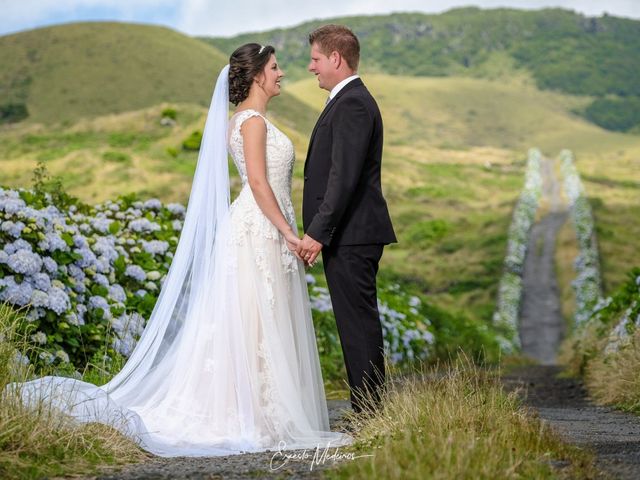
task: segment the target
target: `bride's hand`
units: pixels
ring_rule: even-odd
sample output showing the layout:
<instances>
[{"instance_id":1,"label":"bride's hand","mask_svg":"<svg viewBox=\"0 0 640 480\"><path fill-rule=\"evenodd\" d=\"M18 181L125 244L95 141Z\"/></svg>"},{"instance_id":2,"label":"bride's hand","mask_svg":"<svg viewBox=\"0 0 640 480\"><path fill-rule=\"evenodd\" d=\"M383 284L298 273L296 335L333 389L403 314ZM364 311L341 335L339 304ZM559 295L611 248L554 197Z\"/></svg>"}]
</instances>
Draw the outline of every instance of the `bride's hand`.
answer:
<instances>
[{"instance_id":1,"label":"bride's hand","mask_svg":"<svg viewBox=\"0 0 640 480\"><path fill-rule=\"evenodd\" d=\"M293 231L289 231L284 234L285 239L287 246L289 250L295 253L299 244L301 240ZM296 256L298 256L297 253Z\"/></svg>"}]
</instances>

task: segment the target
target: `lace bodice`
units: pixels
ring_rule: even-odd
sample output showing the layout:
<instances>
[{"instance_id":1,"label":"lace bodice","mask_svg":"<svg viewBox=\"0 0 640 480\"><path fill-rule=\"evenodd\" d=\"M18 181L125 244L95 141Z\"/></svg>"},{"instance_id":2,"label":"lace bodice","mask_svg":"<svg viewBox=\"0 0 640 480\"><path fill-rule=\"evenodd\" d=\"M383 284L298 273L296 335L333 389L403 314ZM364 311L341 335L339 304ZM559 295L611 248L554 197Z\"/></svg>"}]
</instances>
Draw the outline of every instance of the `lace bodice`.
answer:
<instances>
[{"instance_id":1,"label":"lace bodice","mask_svg":"<svg viewBox=\"0 0 640 480\"><path fill-rule=\"evenodd\" d=\"M246 235L250 234L253 238L257 237L281 241L282 245L282 260L289 270L296 270L296 258L288 249L278 230L264 214L256 202L248 182L241 130L243 122L252 117L259 116L264 120L267 128L266 149L267 178L282 212L289 224L297 231L294 208L291 199L291 187L294 161L295 159L294 148L291 140L265 117L255 110L244 110L233 115L229 121L228 148L242 180L242 188L238 196L233 202L231 206L233 239L240 244L246 239ZM256 251L258 262L262 252Z\"/></svg>"},{"instance_id":2,"label":"lace bodice","mask_svg":"<svg viewBox=\"0 0 640 480\"><path fill-rule=\"evenodd\" d=\"M243 188L246 187L248 181L243 148L243 138L240 130L243 123L248 119L255 116L263 118L267 127L266 157L268 182L279 201L286 197L290 199L291 191L291 183L294 160L294 149L291 140L265 117L255 110L245 110L235 114L230 120L228 145L235 164L241 177Z\"/></svg>"}]
</instances>

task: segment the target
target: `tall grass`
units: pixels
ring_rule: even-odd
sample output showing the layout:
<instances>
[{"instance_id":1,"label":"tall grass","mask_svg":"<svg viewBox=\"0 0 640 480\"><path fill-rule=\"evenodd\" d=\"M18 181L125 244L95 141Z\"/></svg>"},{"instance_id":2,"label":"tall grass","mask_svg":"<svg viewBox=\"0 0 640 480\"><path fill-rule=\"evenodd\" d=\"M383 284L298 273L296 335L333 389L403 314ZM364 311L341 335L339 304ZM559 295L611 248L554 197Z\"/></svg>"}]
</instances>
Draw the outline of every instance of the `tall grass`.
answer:
<instances>
[{"instance_id":1,"label":"tall grass","mask_svg":"<svg viewBox=\"0 0 640 480\"><path fill-rule=\"evenodd\" d=\"M421 368L413 376L395 379L386 393L381 411L360 421L360 429L354 449L355 456L374 455L343 463L339 469L327 473L329 478L444 479L593 478L595 470L592 456L575 447L564 444L554 432L521 405L516 392L507 393L502 389L497 374L487 371L467 360L463 360L444 368ZM563 469L556 469L553 465L563 465Z\"/></svg>"},{"instance_id":2,"label":"tall grass","mask_svg":"<svg viewBox=\"0 0 640 480\"><path fill-rule=\"evenodd\" d=\"M590 393L598 402L604 404L615 405L620 408L640 414L640 329L637 329L629 339L628 344L611 354L602 354L594 357L588 365L585 376L585 380Z\"/></svg>"},{"instance_id":3,"label":"tall grass","mask_svg":"<svg viewBox=\"0 0 640 480\"><path fill-rule=\"evenodd\" d=\"M140 460L146 456L134 443L111 428L100 424L79 425L63 414L50 408L44 399L36 408L28 408L23 405L20 395L20 387L13 382L25 382L34 376L33 367L21 361L19 352L28 353L34 351L34 347L29 343L27 335L18 331L24 316L6 304L0 304L0 478L17 478L22 479L39 478L64 474L86 473L95 471L99 465L127 463Z\"/></svg>"}]
</instances>

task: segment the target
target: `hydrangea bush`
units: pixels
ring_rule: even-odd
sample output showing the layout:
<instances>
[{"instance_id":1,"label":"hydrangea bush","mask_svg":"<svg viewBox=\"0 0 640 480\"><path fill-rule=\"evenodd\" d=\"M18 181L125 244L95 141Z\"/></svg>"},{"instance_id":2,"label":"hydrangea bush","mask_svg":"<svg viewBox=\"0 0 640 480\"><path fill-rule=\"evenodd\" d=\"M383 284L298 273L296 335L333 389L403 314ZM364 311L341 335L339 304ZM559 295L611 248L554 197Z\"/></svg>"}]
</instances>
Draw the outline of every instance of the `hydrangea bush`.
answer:
<instances>
[{"instance_id":1,"label":"hydrangea bush","mask_svg":"<svg viewBox=\"0 0 640 480\"><path fill-rule=\"evenodd\" d=\"M575 294L576 308L574 316L574 323L578 326L586 322L591 316L595 307L601 299L601 282L598 253L593 216L588 200L585 195L584 189L578 172L573 162L573 156L570 150L563 150L560 155L564 190L568 200L570 212L577 238L579 251L574 263L576 277L572 283Z\"/></svg>"},{"instance_id":2,"label":"hydrangea bush","mask_svg":"<svg viewBox=\"0 0 640 480\"><path fill-rule=\"evenodd\" d=\"M504 265L504 272L499 285L496 309L493 316L494 325L503 330L507 336L499 339L503 350L508 351L521 346L518 331L518 321L520 304L522 292L522 274L529 236L530 229L534 223L540 199L542 186L541 165L541 152L537 149L529 149L525 176L525 184L513 212L512 222L509 228L507 250Z\"/></svg>"},{"instance_id":3,"label":"hydrangea bush","mask_svg":"<svg viewBox=\"0 0 640 480\"><path fill-rule=\"evenodd\" d=\"M399 367L406 367L419 360L425 360L433 356L435 340L434 329L425 310L426 305L420 297L409 293L397 283L380 280L378 286L378 307L382 329L385 354L390 363ZM339 379L343 360L328 288L317 285L313 275L307 274L307 279L310 289L310 298L319 350L323 369L327 377Z\"/></svg>"},{"instance_id":4,"label":"hydrangea bush","mask_svg":"<svg viewBox=\"0 0 640 480\"><path fill-rule=\"evenodd\" d=\"M47 364L71 362L80 368L100 349L110 348L125 356L129 355L151 312L177 243L186 208L178 204L163 205L158 199L141 202L131 195L91 207L76 202L63 211L51 203L51 195L23 189L0 189L0 300L28 310L26 317L34 331L31 338L43 348L38 360Z\"/></svg>"},{"instance_id":5,"label":"hydrangea bush","mask_svg":"<svg viewBox=\"0 0 640 480\"><path fill-rule=\"evenodd\" d=\"M26 310L31 341L39 347L39 356L30 360L41 364L82 369L97 353L129 357L151 313L177 245L186 207L176 203L164 205L157 198L142 202L134 196L125 196L93 206L66 199L66 208L53 205L51 194L30 190L0 189L0 300ZM386 353L391 362L400 365L427 358L432 352L434 336L420 298L406 293L396 283L380 287L379 307ZM312 275L306 275L322 361L329 377L340 369L342 358L328 291L317 285Z\"/></svg>"},{"instance_id":6,"label":"hydrangea bush","mask_svg":"<svg viewBox=\"0 0 640 480\"><path fill-rule=\"evenodd\" d=\"M602 324L601 333L607 336L604 351L607 355L616 353L621 348L629 344L631 337L640 326L640 268L634 268L629 272L627 281L623 284L610 296L604 299L600 299L592 311L590 322L595 320Z\"/></svg>"}]
</instances>

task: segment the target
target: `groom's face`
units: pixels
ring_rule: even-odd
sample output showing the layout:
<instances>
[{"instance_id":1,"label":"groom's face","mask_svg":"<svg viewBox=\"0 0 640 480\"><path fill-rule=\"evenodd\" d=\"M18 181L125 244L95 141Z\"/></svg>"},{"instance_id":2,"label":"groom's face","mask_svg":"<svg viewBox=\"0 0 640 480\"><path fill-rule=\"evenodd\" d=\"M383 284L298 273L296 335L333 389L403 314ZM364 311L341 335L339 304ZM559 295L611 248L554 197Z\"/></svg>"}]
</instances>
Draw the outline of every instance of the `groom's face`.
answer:
<instances>
[{"instance_id":1,"label":"groom's face","mask_svg":"<svg viewBox=\"0 0 640 480\"><path fill-rule=\"evenodd\" d=\"M326 56L320 49L317 43L313 43L311 46L310 58L310 62L308 66L308 70L316 75L319 83L319 87L328 91L331 91L333 87L337 84L334 80L336 70L335 65L331 58Z\"/></svg>"}]
</instances>

